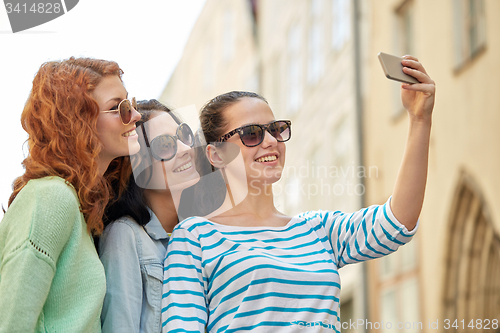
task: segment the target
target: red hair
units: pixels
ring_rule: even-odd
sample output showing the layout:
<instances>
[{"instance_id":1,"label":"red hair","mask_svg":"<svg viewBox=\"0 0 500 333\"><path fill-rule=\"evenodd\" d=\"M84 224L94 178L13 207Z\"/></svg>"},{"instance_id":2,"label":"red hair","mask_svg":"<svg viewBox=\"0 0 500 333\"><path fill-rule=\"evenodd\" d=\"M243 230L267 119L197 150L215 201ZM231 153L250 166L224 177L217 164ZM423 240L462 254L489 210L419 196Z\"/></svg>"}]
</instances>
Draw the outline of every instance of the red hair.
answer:
<instances>
[{"instance_id":1,"label":"red hair","mask_svg":"<svg viewBox=\"0 0 500 333\"><path fill-rule=\"evenodd\" d=\"M123 72L115 62L88 58L71 58L66 60L46 62L40 68L33 81L33 86L23 111L21 118L23 129L29 134L28 143L29 154L23 162L25 173L13 182L13 192L8 201L9 206L29 180L49 176L59 176L73 185L77 193L89 233L99 235L103 229L102 215L110 197L114 196L110 184L112 182L120 184L119 193L123 190L129 175L120 165L129 157L119 158L112 163L115 168L110 168L103 177L99 173L98 158L103 146L97 134L96 127L99 110L98 104L91 94L104 76L113 75L121 76Z\"/></svg>"}]
</instances>

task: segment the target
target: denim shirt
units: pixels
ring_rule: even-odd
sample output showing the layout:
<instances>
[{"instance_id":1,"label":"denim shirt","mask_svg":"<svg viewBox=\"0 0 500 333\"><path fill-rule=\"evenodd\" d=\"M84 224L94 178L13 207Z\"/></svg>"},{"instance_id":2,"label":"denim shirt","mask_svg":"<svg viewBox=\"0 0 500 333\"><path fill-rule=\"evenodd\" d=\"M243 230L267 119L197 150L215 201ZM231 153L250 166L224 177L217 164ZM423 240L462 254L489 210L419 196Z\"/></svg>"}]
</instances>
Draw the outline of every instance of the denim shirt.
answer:
<instances>
[{"instance_id":1,"label":"denim shirt","mask_svg":"<svg viewBox=\"0 0 500 333\"><path fill-rule=\"evenodd\" d=\"M102 235L99 244L99 255L105 269L107 290L104 301L101 318L103 333L114 332L124 333L129 332L157 333L161 332L161 307L163 276L163 265L169 236L160 223L154 213L150 210L152 218L144 227L140 226L130 216L124 216L107 226Z\"/></svg>"}]
</instances>

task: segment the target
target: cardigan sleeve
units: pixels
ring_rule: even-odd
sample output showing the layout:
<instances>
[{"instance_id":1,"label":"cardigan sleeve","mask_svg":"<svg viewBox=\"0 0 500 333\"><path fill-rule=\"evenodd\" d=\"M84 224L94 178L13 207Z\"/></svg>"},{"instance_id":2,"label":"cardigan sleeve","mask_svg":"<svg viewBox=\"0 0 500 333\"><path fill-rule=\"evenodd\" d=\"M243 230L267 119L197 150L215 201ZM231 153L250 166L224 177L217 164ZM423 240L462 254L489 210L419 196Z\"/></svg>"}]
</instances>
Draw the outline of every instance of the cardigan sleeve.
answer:
<instances>
[{"instance_id":1,"label":"cardigan sleeve","mask_svg":"<svg viewBox=\"0 0 500 333\"><path fill-rule=\"evenodd\" d=\"M20 192L5 214L0 226L0 332L33 332L38 327L43 325L43 308L51 286L56 270L58 258L69 238L73 227L73 221L78 220L79 204L75 192L60 178L45 178L29 182Z\"/></svg>"}]
</instances>

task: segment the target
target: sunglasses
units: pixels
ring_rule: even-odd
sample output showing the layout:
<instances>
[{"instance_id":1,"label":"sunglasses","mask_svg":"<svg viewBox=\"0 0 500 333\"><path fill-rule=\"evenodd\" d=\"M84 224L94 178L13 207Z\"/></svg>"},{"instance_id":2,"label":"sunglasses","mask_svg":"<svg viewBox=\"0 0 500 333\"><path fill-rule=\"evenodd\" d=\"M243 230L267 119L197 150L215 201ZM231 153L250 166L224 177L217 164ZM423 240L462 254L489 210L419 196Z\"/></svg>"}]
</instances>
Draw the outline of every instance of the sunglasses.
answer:
<instances>
[{"instance_id":1,"label":"sunglasses","mask_svg":"<svg viewBox=\"0 0 500 333\"><path fill-rule=\"evenodd\" d=\"M265 135L265 131L269 132L278 142L285 142L289 140L291 136L291 121L287 120L278 120L264 125L256 124L246 125L238 128L224 135L215 142L224 142L234 135L238 134L243 144L248 147L253 147L258 145L262 143Z\"/></svg>"},{"instance_id":2,"label":"sunglasses","mask_svg":"<svg viewBox=\"0 0 500 333\"><path fill-rule=\"evenodd\" d=\"M114 109L105 111L100 111L104 113L115 112L119 112L120 118L123 125L129 125L132 119L132 108L136 110L137 110L137 103L135 98L134 96L130 102L128 99L123 99Z\"/></svg>"},{"instance_id":3,"label":"sunglasses","mask_svg":"<svg viewBox=\"0 0 500 333\"><path fill-rule=\"evenodd\" d=\"M176 155L177 151L177 140L179 140L184 144L192 148L194 144L194 135L190 127L185 123L181 123L178 127L176 131L176 135L172 136L168 134L163 134L156 137L149 143L143 126L141 126L143 131L147 147L150 148L152 155L156 160L163 161L167 161L171 159Z\"/></svg>"}]
</instances>

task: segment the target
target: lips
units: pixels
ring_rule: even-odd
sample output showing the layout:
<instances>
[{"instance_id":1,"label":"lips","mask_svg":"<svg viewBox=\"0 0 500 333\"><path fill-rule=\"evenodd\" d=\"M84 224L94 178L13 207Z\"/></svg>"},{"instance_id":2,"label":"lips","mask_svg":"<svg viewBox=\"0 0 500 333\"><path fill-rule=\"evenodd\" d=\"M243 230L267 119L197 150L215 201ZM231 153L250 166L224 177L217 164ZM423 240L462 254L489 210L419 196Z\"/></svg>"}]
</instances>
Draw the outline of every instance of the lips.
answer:
<instances>
[{"instance_id":1,"label":"lips","mask_svg":"<svg viewBox=\"0 0 500 333\"><path fill-rule=\"evenodd\" d=\"M135 128L123 134L122 135L122 136L127 137L132 136L137 134Z\"/></svg>"},{"instance_id":2,"label":"lips","mask_svg":"<svg viewBox=\"0 0 500 333\"><path fill-rule=\"evenodd\" d=\"M188 169L192 167L192 161L190 161L180 166L173 170L173 172L181 172Z\"/></svg>"},{"instance_id":3,"label":"lips","mask_svg":"<svg viewBox=\"0 0 500 333\"><path fill-rule=\"evenodd\" d=\"M277 160L278 159L278 155L276 154L270 154L259 157L254 161L261 163L269 162L273 162Z\"/></svg>"}]
</instances>

